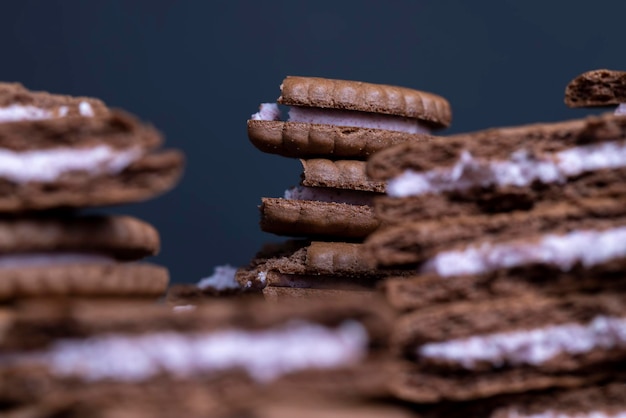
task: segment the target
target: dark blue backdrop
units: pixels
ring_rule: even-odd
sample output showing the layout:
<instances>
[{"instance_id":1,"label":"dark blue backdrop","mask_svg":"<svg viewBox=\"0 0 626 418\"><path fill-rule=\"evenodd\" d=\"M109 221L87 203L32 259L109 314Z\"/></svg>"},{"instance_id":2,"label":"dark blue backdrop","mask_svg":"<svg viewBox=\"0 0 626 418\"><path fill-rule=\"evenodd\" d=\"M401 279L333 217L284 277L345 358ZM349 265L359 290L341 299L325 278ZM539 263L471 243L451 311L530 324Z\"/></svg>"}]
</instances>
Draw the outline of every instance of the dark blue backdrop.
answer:
<instances>
[{"instance_id":1,"label":"dark blue backdrop","mask_svg":"<svg viewBox=\"0 0 626 418\"><path fill-rule=\"evenodd\" d=\"M185 177L177 189L162 197L141 204L112 208L109 212L133 214L154 224L162 232L163 250L154 260L169 267L174 282L195 282L221 264L245 265L263 243L281 239L259 231L257 206L262 196L279 196L299 179L299 162L259 152L247 141L246 121L262 101L274 101L279 93L278 87L284 75L309 75L402 85L439 93L450 100L455 115L450 133L496 126L579 117L588 111L567 109L563 104L563 90L569 79L584 71L601 67L626 70L624 23L626 4L623 0L550 2L543 0L496 0L492 1L428 0L270 2L175 0L4 0L0 10L0 81L20 81L29 88L61 93L100 97L110 105L124 108L153 123L166 134L168 146L184 149L189 159Z\"/></svg>"}]
</instances>

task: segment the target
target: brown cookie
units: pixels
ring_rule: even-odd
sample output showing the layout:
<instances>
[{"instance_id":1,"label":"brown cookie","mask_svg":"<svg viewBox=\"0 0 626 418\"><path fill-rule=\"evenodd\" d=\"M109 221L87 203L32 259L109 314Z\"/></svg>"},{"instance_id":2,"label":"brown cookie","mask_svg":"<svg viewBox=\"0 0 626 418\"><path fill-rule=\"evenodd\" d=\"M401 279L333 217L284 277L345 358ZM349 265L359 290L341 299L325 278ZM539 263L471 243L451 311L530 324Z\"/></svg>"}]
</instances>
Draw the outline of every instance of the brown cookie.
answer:
<instances>
[{"instance_id":1,"label":"brown cookie","mask_svg":"<svg viewBox=\"0 0 626 418\"><path fill-rule=\"evenodd\" d=\"M341 189L356 190L381 193L385 193L385 183L381 181L374 181L370 180L366 173L366 163L362 161L352 160L339 160L335 161L326 159L311 159L307 160L301 160L303 167L303 171L301 185L309 187L321 187Z\"/></svg>"},{"instance_id":2,"label":"brown cookie","mask_svg":"<svg viewBox=\"0 0 626 418\"><path fill-rule=\"evenodd\" d=\"M517 393L533 390L583 385L616 374L626 355L625 345L621 332L626 326L626 311L621 301L623 294L600 293L595 295L548 298L535 297L527 298L516 297L479 303L461 303L413 312L402 317L394 327L393 341L413 364L400 370L396 388L401 396L416 401L430 402L442 399L467 400L509 393ZM476 383L468 385L470 379Z\"/></svg>"},{"instance_id":3,"label":"brown cookie","mask_svg":"<svg viewBox=\"0 0 626 418\"><path fill-rule=\"evenodd\" d=\"M6 302L22 298L45 297L97 297L130 296L157 297L164 292L168 282L168 269L152 265L127 262L156 254L160 246L159 234L151 225L127 216L74 216L50 214L46 216L5 219L0 222L0 300Z\"/></svg>"},{"instance_id":4,"label":"brown cookie","mask_svg":"<svg viewBox=\"0 0 626 418\"><path fill-rule=\"evenodd\" d=\"M153 197L172 188L180 178L184 162L182 154L177 151L153 152L164 140L159 132L126 112L108 109L99 101L29 92L18 86L0 86L0 100L5 106L0 108L0 212L9 212L128 203Z\"/></svg>"},{"instance_id":5,"label":"brown cookie","mask_svg":"<svg viewBox=\"0 0 626 418\"><path fill-rule=\"evenodd\" d=\"M248 135L252 143L262 151L290 157L326 157L364 159L372 153L386 146L407 141L418 141L432 138L428 135L429 129L447 127L451 120L450 106L446 100L433 94L401 87L350 81L307 77L290 77L283 81L278 103L291 107L289 121L280 121L280 110L276 105L262 104L259 112L248 121Z\"/></svg>"},{"instance_id":6,"label":"brown cookie","mask_svg":"<svg viewBox=\"0 0 626 418\"><path fill-rule=\"evenodd\" d=\"M566 105L573 108L580 107L593 107L617 105L621 103L626 103L626 72L606 69L596 69L579 75L571 81L566 87L564 100Z\"/></svg>"},{"instance_id":7,"label":"brown cookie","mask_svg":"<svg viewBox=\"0 0 626 418\"><path fill-rule=\"evenodd\" d=\"M549 157L555 158L558 152L568 151L575 147L580 147L605 144L611 142L619 145L626 137L626 118L610 114L604 114L599 116L590 116L586 118L552 123L541 123L511 127L493 128L485 130L448 136L445 140L438 141L407 143L385 149L367 161L367 174L374 180L390 180L408 170L420 173L436 170L452 169L456 166L457 171L471 163L489 163L515 160L530 163L534 161L549 161ZM468 181L478 179L468 177ZM462 172L456 175L456 181ZM589 147L581 150L587 152Z\"/></svg>"},{"instance_id":8,"label":"brown cookie","mask_svg":"<svg viewBox=\"0 0 626 418\"><path fill-rule=\"evenodd\" d=\"M226 400L281 390L294 394L306 392L312 396L316 393L354 398L386 394L384 384L385 369L381 362L392 316L382 300L372 301L366 306L351 297L340 300L320 300L305 304L293 302L274 305L259 299L223 299L185 311L173 311L169 306L136 302L78 302L70 303L33 301L16 305L10 319L4 321L0 338L0 400L17 387L31 388L23 402L33 403L49 389L73 390L90 390L116 383L123 387L130 384L148 388L153 384L198 385ZM142 358L140 362L128 361L132 358Z\"/></svg>"},{"instance_id":9,"label":"brown cookie","mask_svg":"<svg viewBox=\"0 0 626 418\"><path fill-rule=\"evenodd\" d=\"M263 231L279 235L298 237L310 237L340 239L360 239L364 238L376 229L379 223L374 214L373 207L365 205L308 200L277 198L263 198L260 208L261 216L260 226Z\"/></svg>"},{"instance_id":10,"label":"brown cookie","mask_svg":"<svg viewBox=\"0 0 626 418\"><path fill-rule=\"evenodd\" d=\"M404 274L400 271L386 270L379 270L371 267L363 248L363 244L355 243L294 240L276 244L269 244L257 254L248 267L239 269L236 274L236 278L242 288L251 289L261 289L269 285L280 287L294 287L328 289L332 288L341 289L351 288L372 290L377 281L387 276Z\"/></svg>"},{"instance_id":11,"label":"brown cookie","mask_svg":"<svg viewBox=\"0 0 626 418\"><path fill-rule=\"evenodd\" d=\"M65 95L51 94L47 92L36 92L27 90L24 86L18 83L0 83L0 121L4 122L9 121L27 118L34 119L40 119L70 116L86 116L103 114L108 112L108 109L103 102L97 99L86 97L74 97Z\"/></svg>"},{"instance_id":12,"label":"brown cookie","mask_svg":"<svg viewBox=\"0 0 626 418\"><path fill-rule=\"evenodd\" d=\"M553 266L537 264L511 269L502 269L479 275L464 275L446 279L434 274L426 274L410 277L390 277L379 284L391 305L398 310L415 310L465 301L476 303L502 298L516 297L534 297L545 296L556 297L567 294L582 294L603 291L612 291L618 293L626 293L626 278L623 273L626 268L626 258L621 258L598 266L588 267L576 266L565 272Z\"/></svg>"},{"instance_id":13,"label":"brown cookie","mask_svg":"<svg viewBox=\"0 0 626 418\"><path fill-rule=\"evenodd\" d=\"M512 249L512 254L517 253L523 248L538 248L542 239L556 237L561 240L576 239L576 231L606 231L620 227L625 221L622 200L590 202L586 205L571 205L566 202L562 202L544 206L536 210L485 215L453 217L430 221L405 223L382 228L371 234L365 241L366 250L372 255L372 261L380 266L406 265L419 267L439 254L447 251L450 255L456 251L461 258L461 252L471 252L482 246L485 254L492 248L499 246L495 251L513 246L519 250ZM529 264L538 262L528 260ZM521 264L509 267L521 267ZM554 251L549 254L558 255ZM543 262L551 262L547 259Z\"/></svg>"}]
</instances>

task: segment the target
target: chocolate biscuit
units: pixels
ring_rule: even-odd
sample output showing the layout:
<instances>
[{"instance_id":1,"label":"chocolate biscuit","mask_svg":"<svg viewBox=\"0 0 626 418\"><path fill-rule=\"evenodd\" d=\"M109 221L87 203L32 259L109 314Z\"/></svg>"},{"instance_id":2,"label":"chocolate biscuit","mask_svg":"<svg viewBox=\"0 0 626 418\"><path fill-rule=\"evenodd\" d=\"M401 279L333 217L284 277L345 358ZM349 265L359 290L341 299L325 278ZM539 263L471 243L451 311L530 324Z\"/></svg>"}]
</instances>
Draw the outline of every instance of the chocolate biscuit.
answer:
<instances>
[{"instance_id":1,"label":"chocolate biscuit","mask_svg":"<svg viewBox=\"0 0 626 418\"><path fill-rule=\"evenodd\" d=\"M280 108L272 104L262 104L259 112L248 121L248 136L252 143L262 151L290 157L323 157L365 159L374 152L386 146L407 141L418 141L432 138L428 133L432 129L447 127L451 120L450 105L442 97L426 92L401 87L360 82L309 77L296 77L288 76L281 85L281 95L277 102L291 108L289 121L280 121Z\"/></svg>"},{"instance_id":2,"label":"chocolate biscuit","mask_svg":"<svg viewBox=\"0 0 626 418\"><path fill-rule=\"evenodd\" d=\"M573 108L582 107L593 107L617 105L621 103L626 103L626 72L622 71L603 69L596 69L579 75L569 82L566 87L564 100L566 105Z\"/></svg>"}]
</instances>

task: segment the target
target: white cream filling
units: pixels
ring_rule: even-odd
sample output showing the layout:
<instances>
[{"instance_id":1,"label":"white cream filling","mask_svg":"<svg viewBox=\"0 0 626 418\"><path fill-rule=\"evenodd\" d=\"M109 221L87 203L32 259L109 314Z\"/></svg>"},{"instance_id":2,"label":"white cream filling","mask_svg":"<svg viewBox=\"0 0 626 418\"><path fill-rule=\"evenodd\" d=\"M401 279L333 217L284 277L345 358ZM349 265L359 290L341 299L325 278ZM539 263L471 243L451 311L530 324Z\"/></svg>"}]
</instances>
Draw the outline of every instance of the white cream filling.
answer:
<instances>
[{"instance_id":1,"label":"white cream filling","mask_svg":"<svg viewBox=\"0 0 626 418\"><path fill-rule=\"evenodd\" d=\"M368 192L355 190L329 188L323 187L318 187L298 186L286 190L283 197L288 200L305 200L326 202L333 203L342 203L354 205L369 206L373 205L373 195Z\"/></svg>"},{"instance_id":2,"label":"white cream filling","mask_svg":"<svg viewBox=\"0 0 626 418\"><path fill-rule=\"evenodd\" d=\"M537 366L561 354L576 355L587 353L597 349L607 350L626 347L626 318L597 316L588 324L569 323L528 330L497 333L447 341L425 344L417 349L417 354L421 357L431 359L445 360L457 363L467 369L473 369L478 362L486 362L496 367L501 367L505 365L528 365Z\"/></svg>"},{"instance_id":3,"label":"white cream filling","mask_svg":"<svg viewBox=\"0 0 626 418\"><path fill-rule=\"evenodd\" d=\"M94 116L94 112L92 107L88 102L82 101L79 105L79 113L83 116L88 117L92 117Z\"/></svg>"},{"instance_id":4,"label":"white cream filling","mask_svg":"<svg viewBox=\"0 0 626 418\"><path fill-rule=\"evenodd\" d=\"M28 120L37 120L50 119L54 117L54 113L48 110L32 106L15 105L11 105L6 107L0 107L0 123Z\"/></svg>"},{"instance_id":5,"label":"white cream filling","mask_svg":"<svg viewBox=\"0 0 626 418\"><path fill-rule=\"evenodd\" d=\"M615 413L608 413L601 411L580 412L572 414L550 410L535 414L524 414L512 409L506 416L508 418L626 418L626 411L622 411Z\"/></svg>"},{"instance_id":6,"label":"white cream filling","mask_svg":"<svg viewBox=\"0 0 626 418\"><path fill-rule=\"evenodd\" d=\"M576 263L580 263L585 267L590 267L620 257L626 257L626 226L599 231L589 230L575 231L562 235L545 235L538 242L516 241L505 243L484 243L478 246L471 245L462 250L448 251L443 251L424 263L421 268L421 272L433 272L442 277L461 275L481 274L501 268L507 268L536 263L546 264L555 266L564 271L571 269Z\"/></svg>"},{"instance_id":7,"label":"white cream filling","mask_svg":"<svg viewBox=\"0 0 626 418\"><path fill-rule=\"evenodd\" d=\"M21 105L15 104L4 107L0 107L0 123L9 122L35 120L40 120L51 119L59 117L65 117L69 112L69 108L66 106L62 106L55 112L50 110L28 105ZM95 114L93 108L88 102L82 101L79 105L79 112L82 116L89 117L93 117Z\"/></svg>"},{"instance_id":8,"label":"white cream filling","mask_svg":"<svg viewBox=\"0 0 626 418\"><path fill-rule=\"evenodd\" d=\"M286 374L308 369L327 369L348 366L362 360L367 355L368 339L367 331L359 322L346 321L336 328L330 328L318 324L299 321L293 321L283 326L261 331L224 330L209 333L187 334L164 332L133 336L123 335L105 335L82 340L67 340L58 343L45 353L31 354L29 360L43 361L56 376L77 376L88 381L108 379L120 381L143 381L163 372L179 377L188 377L202 373L218 372L238 368L245 370L255 381L268 382ZM16 361L15 357L10 359L4 361Z\"/></svg>"},{"instance_id":9,"label":"white cream filling","mask_svg":"<svg viewBox=\"0 0 626 418\"><path fill-rule=\"evenodd\" d=\"M404 132L412 134L421 133L431 133L429 127L415 119L400 116L340 109L291 106L288 112L288 121L305 123L377 129ZM260 105L260 110L251 116L251 119L256 120L278 121L281 120L281 112L276 103L264 103Z\"/></svg>"},{"instance_id":10,"label":"white cream filling","mask_svg":"<svg viewBox=\"0 0 626 418\"><path fill-rule=\"evenodd\" d=\"M113 257L103 254L62 252L58 253L50 252L42 252L40 253L26 253L8 254L0 255L0 269L10 269L34 267L51 266L73 264L83 264L87 263L106 264L115 263L116 261Z\"/></svg>"},{"instance_id":11,"label":"white cream filling","mask_svg":"<svg viewBox=\"0 0 626 418\"><path fill-rule=\"evenodd\" d=\"M197 287L201 289L207 289L209 288L217 290L240 289L239 283L235 280L235 276L237 269L229 265L225 265L223 266L216 266L212 275L201 280L197 283Z\"/></svg>"},{"instance_id":12,"label":"white cream filling","mask_svg":"<svg viewBox=\"0 0 626 418\"><path fill-rule=\"evenodd\" d=\"M63 174L74 171L86 172L92 175L117 174L143 155L143 151L138 147L121 150L116 150L106 145L99 145L91 148L73 148L69 147L17 152L4 149L0 149L0 177L18 183L24 183L32 181L47 182L54 181Z\"/></svg>"},{"instance_id":13,"label":"white cream filling","mask_svg":"<svg viewBox=\"0 0 626 418\"><path fill-rule=\"evenodd\" d=\"M616 115L626 115L626 103L620 103L613 113Z\"/></svg>"},{"instance_id":14,"label":"white cream filling","mask_svg":"<svg viewBox=\"0 0 626 418\"><path fill-rule=\"evenodd\" d=\"M595 144L576 147L545 156L534 156L524 150L513 153L508 161L491 161L474 158L468 151L463 151L458 162L452 168L440 168L424 172L406 171L387 183L387 195L394 197L406 197L457 190L465 190L473 187L502 186L526 186L537 180L543 183L563 183L568 178L588 171L626 167L626 142L608 142L600 144Z\"/></svg>"}]
</instances>

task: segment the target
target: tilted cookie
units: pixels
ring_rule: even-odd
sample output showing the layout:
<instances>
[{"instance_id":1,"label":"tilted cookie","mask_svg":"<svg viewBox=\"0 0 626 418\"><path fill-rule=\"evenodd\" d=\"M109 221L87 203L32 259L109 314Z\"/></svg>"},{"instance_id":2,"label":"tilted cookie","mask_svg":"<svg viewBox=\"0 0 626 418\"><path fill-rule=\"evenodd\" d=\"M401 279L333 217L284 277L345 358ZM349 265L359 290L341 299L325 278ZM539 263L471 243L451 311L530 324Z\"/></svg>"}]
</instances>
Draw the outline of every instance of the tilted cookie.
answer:
<instances>
[{"instance_id":1,"label":"tilted cookie","mask_svg":"<svg viewBox=\"0 0 626 418\"><path fill-rule=\"evenodd\" d=\"M574 108L579 107L593 107L619 105L626 102L626 72L622 71L603 69L597 69L580 74L568 83L565 90L565 104L570 107Z\"/></svg>"},{"instance_id":2,"label":"tilted cookie","mask_svg":"<svg viewBox=\"0 0 626 418\"><path fill-rule=\"evenodd\" d=\"M536 205L589 198L596 199L611 199L626 192L623 186L626 176L626 118L606 114L565 122L537 124L494 129L450 136L443 141L426 144L405 144L382 151L368 160L367 173L372 179L387 182L387 197L379 199L376 215L385 222L392 222L469 214L506 212L531 209Z\"/></svg>"},{"instance_id":3,"label":"tilted cookie","mask_svg":"<svg viewBox=\"0 0 626 418\"><path fill-rule=\"evenodd\" d=\"M0 122L5 122L25 120L38 120L69 116L93 116L106 114L109 110L103 102L97 99L86 97L76 97L65 95L52 94L40 91L29 91L19 83L10 83L0 82Z\"/></svg>"},{"instance_id":4,"label":"tilted cookie","mask_svg":"<svg viewBox=\"0 0 626 418\"><path fill-rule=\"evenodd\" d=\"M310 160L301 160L303 167L300 185L286 191L283 198L263 198L260 208L261 216L260 226L263 231L280 235L334 239L361 239L376 229L379 223L375 217L372 206L375 197L381 196L384 191L384 182L370 181L365 172L365 163L361 161L345 160L312 159Z\"/></svg>"},{"instance_id":5,"label":"tilted cookie","mask_svg":"<svg viewBox=\"0 0 626 418\"><path fill-rule=\"evenodd\" d=\"M169 278L166 268L146 263L130 262L157 253L160 245L159 235L151 225L136 219L124 216L94 216L76 217L75 216L40 217L7 219L0 221L0 296L1 302L8 302L23 298L48 297L156 297L164 293Z\"/></svg>"},{"instance_id":6,"label":"tilted cookie","mask_svg":"<svg viewBox=\"0 0 626 418\"><path fill-rule=\"evenodd\" d=\"M133 116L118 110L109 110L101 102L96 100L29 92L20 87L0 85L0 195L0 212L12 212L49 209L61 207L80 207L126 203L150 198L171 189L180 177L183 165L183 156L178 150L154 151L162 142L162 135L151 126L142 123Z\"/></svg>"},{"instance_id":7,"label":"tilted cookie","mask_svg":"<svg viewBox=\"0 0 626 418\"><path fill-rule=\"evenodd\" d=\"M378 282L388 276L405 274L396 270L383 270L372 268L363 249L363 245L358 243L312 241L306 240L292 240L281 243L266 245L251 262L248 267L238 269L235 276L241 287L245 289L283 288L279 290L268 290L268 292L277 292L285 294L291 291L297 292L306 289L311 289L310 293L324 293L323 290L334 291L362 291L373 292Z\"/></svg>"},{"instance_id":8,"label":"tilted cookie","mask_svg":"<svg viewBox=\"0 0 626 418\"><path fill-rule=\"evenodd\" d=\"M626 223L623 199L603 202L589 202L585 205L571 205L566 202L556 204L531 211L518 211L493 215L463 216L430 221L406 223L379 229L367 238L365 246L372 256L372 261L381 266L406 265L416 267L423 273L430 272L448 276L466 274L484 273L504 267L521 267L527 264L540 264L553 265L565 269L592 256L593 252L581 252L580 242L597 242L598 247L591 246L591 250L602 251L611 247L612 258L621 257L620 253L612 254L622 247L618 238ZM556 244L563 244L557 252ZM601 265L607 259L597 261ZM585 261L586 266L593 265ZM505 252L511 256L506 258Z\"/></svg>"},{"instance_id":9,"label":"tilted cookie","mask_svg":"<svg viewBox=\"0 0 626 418\"><path fill-rule=\"evenodd\" d=\"M361 82L308 77L288 76L283 80L278 104L290 106L288 121L282 121L280 109L277 104L264 103L248 122L248 136L252 143L262 151L290 157L323 157L365 159L373 153L387 146L408 141L420 141L433 139L428 133L432 129L448 127L452 118L449 103L443 98L434 94L401 87Z\"/></svg>"},{"instance_id":10,"label":"tilted cookie","mask_svg":"<svg viewBox=\"0 0 626 418\"><path fill-rule=\"evenodd\" d=\"M392 384L395 393L401 398L417 402L434 402L442 400L464 401L491 397L497 395L590 385L623 375L626 356L626 307L623 302L624 293L597 293L583 296L565 296L557 298L525 298L515 297L480 303L463 303L413 312L402 317L394 327L393 340L398 350L406 356L407 362L399 365L397 378Z\"/></svg>"}]
</instances>

